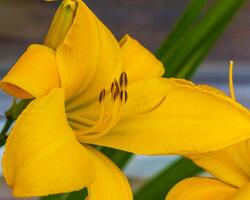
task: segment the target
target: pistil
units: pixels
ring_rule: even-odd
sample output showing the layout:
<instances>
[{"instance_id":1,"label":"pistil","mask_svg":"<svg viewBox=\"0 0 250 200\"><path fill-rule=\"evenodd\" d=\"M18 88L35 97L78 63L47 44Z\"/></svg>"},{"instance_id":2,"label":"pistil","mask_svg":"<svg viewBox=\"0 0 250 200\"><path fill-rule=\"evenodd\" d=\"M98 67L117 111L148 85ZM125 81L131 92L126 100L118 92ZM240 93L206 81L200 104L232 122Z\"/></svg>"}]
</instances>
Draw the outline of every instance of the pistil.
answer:
<instances>
[{"instance_id":1,"label":"pistil","mask_svg":"<svg viewBox=\"0 0 250 200\"><path fill-rule=\"evenodd\" d=\"M230 61L229 66L229 81L230 95L233 100L236 101L235 92L234 91L233 76L233 68L234 62L232 61Z\"/></svg>"}]
</instances>

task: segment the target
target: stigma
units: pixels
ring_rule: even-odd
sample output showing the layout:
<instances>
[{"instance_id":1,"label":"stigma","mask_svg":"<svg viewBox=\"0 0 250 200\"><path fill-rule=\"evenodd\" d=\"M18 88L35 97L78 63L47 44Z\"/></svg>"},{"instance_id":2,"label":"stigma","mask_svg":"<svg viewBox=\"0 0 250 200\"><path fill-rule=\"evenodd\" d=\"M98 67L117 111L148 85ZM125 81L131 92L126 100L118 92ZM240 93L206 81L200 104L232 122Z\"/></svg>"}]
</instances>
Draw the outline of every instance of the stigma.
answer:
<instances>
[{"instance_id":1,"label":"stigma","mask_svg":"<svg viewBox=\"0 0 250 200\"><path fill-rule=\"evenodd\" d=\"M236 101L236 99L234 89L233 73L234 62L231 60L229 63L229 83L230 95L233 100Z\"/></svg>"}]
</instances>

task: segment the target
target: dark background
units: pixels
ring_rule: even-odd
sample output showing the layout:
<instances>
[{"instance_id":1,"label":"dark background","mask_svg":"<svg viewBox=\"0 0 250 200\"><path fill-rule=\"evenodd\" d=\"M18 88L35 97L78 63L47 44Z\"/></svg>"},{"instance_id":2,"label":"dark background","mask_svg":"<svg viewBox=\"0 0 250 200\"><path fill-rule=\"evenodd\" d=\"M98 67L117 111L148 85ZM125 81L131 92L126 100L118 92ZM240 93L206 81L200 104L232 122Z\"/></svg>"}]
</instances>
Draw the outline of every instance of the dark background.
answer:
<instances>
[{"instance_id":1,"label":"dark background","mask_svg":"<svg viewBox=\"0 0 250 200\"><path fill-rule=\"evenodd\" d=\"M117 38L119 38L126 33L130 34L154 52L169 32L180 15L190 1L190 0L103 0L88 0L85 1L101 20L110 28ZM51 3L40 0L3 0L0 6L0 62L7 62L3 67L9 67L8 63L14 62L13 59L18 56L29 43L42 42L47 31L57 3ZM217 42L216 46L210 54L208 60L217 61L232 59L236 60L242 60L247 63L250 58L250 41L249 37L250 31L250 2L248 2L238 14L221 39Z\"/></svg>"}]
</instances>

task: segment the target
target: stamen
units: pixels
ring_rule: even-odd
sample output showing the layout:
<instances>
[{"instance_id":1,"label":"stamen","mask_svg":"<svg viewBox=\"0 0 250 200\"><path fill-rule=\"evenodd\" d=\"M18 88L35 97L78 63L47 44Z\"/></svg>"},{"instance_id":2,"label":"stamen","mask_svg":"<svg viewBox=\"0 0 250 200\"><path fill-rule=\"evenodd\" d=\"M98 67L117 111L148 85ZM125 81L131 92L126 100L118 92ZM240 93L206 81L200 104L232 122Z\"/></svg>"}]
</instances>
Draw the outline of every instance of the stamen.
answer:
<instances>
[{"instance_id":1,"label":"stamen","mask_svg":"<svg viewBox=\"0 0 250 200\"><path fill-rule=\"evenodd\" d=\"M99 127L102 122L104 118L105 112L104 106L104 102L105 90L102 90L100 94L100 96L99 101L101 106L99 118L97 122L91 127L87 129L83 130L81 130L80 135L83 135L88 134L93 132Z\"/></svg>"},{"instance_id":2,"label":"stamen","mask_svg":"<svg viewBox=\"0 0 250 200\"><path fill-rule=\"evenodd\" d=\"M120 76L119 82L121 89L126 89L128 82L127 74L124 72L122 72L122 74Z\"/></svg>"},{"instance_id":3,"label":"stamen","mask_svg":"<svg viewBox=\"0 0 250 200\"><path fill-rule=\"evenodd\" d=\"M95 125L91 128L86 130L82 130L78 132L76 132L77 136L79 139L88 140L97 138L102 136L106 134L120 118L121 114L120 113L121 105L120 101L115 101L113 106L112 107L111 111L111 115L107 116L106 119L103 117L102 118L100 117L97 124ZM104 112L103 111L103 115L101 116L104 116Z\"/></svg>"},{"instance_id":4,"label":"stamen","mask_svg":"<svg viewBox=\"0 0 250 200\"><path fill-rule=\"evenodd\" d=\"M122 91L120 93L120 99L122 103L126 103L128 98L128 94L126 90Z\"/></svg>"},{"instance_id":5,"label":"stamen","mask_svg":"<svg viewBox=\"0 0 250 200\"><path fill-rule=\"evenodd\" d=\"M120 92L120 88L118 83L116 79L115 79L113 83L112 81L111 88L111 100L114 101L115 101Z\"/></svg>"},{"instance_id":6,"label":"stamen","mask_svg":"<svg viewBox=\"0 0 250 200\"><path fill-rule=\"evenodd\" d=\"M119 82L115 79L114 80L111 85L111 89L110 93L111 97L111 106L108 110L104 109L104 103L105 105L104 99L106 94L105 90L102 90L99 97L99 102L101 105L101 110L99 118L97 122L91 127L83 130L79 129L79 131L76 131L77 138L81 140L87 140L92 139L103 136L104 135L118 122L122 114L123 105L124 106L128 99L128 94L126 90L126 89L128 82L127 76L125 72L123 72L120 77Z\"/></svg>"},{"instance_id":7,"label":"stamen","mask_svg":"<svg viewBox=\"0 0 250 200\"><path fill-rule=\"evenodd\" d=\"M233 76L233 70L234 62L232 61L230 61L229 66L229 85L231 98L235 101L236 101L235 92L234 91Z\"/></svg>"},{"instance_id":8,"label":"stamen","mask_svg":"<svg viewBox=\"0 0 250 200\"><path fill-rule=\"evenodd\" d=\"M118 87L119 89L119 85L117 79L114 79L114 83L116 88Z\"/></svg>"},{"instance_id":9,"label":"stamen","mask_svg":"<svg viewBox=\"0 0 250 200\"><path fill-rule=\"evenodd\" d=\"M116 79L115 78L111 85L111 92L114 92L117 88L118 86L119 88L119 85Z\"/></svg>"},{"instance_id":10,"label":"stamen","mask_svg":"<svg viewBox=\"0 0 250 200\"><path fill-rule=\"evenodd\" d=\"M104 100L106 92L105 89L103 89L100 94L99 99L99 103L102 103Z\"/></svg>"},{"instance_id":11,"label":"stamen","mask_svg":"<svg viewBox=\"0 0 250 200\"><path fill-rule=\"evenodd\" d=\"M108 119L103 121L105 122L101 125L103 126L99 126L99 129L96 130L95 134L90 135L91 139L105 135L117 122L120 118L121 114L121 102L117 101L116 100L115 104L112 109L112 114L110 118L106 118Z\"/></svg>"},{"instance_id":12,"label":"stamen","mask_svg":"<svg viewBox=\"0 0 250 200\"><path fill-rule=\"evenodd\" d=\"M82 116L76 115L73 114L73 115L68 116L68 119L70 123L75 124L73 125L79 124L79 126L80 128L82 124L83 125L87 127L94 126L92 125L96 124L96 121L89 119L86 118ZM75 126L74 127L75 129Z\"/></svg>"},{"instance_id":13,"label":"stamen","mask_svg":"<svg viewBox=\"0 0 250 200\"><path fill-rule=\"evenodd\" d=\"M115 86L115 84L116 83L112 82L111 87L111 93L113 93L115 89L114 90Z\"/></svg>"}]
</instances>

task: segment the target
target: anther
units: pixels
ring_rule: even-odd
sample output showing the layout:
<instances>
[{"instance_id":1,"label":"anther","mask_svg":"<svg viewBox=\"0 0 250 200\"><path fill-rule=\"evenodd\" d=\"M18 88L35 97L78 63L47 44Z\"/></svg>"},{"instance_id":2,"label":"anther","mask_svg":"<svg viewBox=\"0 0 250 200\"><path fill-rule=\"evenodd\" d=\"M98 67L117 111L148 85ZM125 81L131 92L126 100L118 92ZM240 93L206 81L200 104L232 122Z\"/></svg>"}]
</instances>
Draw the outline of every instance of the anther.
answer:
<instances>
[{"instance_id":1,"label":"anther","mask_svg":"<svg viewBox=\"0 0 250 200\"><path fill-rule=\"evenodd\" d=\"M124 72L122 72L120 76L119 83L121 88L126 88L128 83L128 81L127 74Z\"/></svg>"},{"instance_id":2,"label":"anther","mask_svg":"<svg viewBox=\"0 0 250 200\"><path fill-rule=\"evenodd\" d=\"M114 79L114 83L116 87L120 87L119 86L117 79Z\"/></svg>"},{"instance_id":3,"label":"anther","mask_svg":"<svg viewBox=\"0 0 250 200\"><path fill-rule=\"evenodd\" d=\"M100 93L99 99L99 103L102 103L105 97L106 92L104 88Z\"/></svg>"},{"instance_id":4,"label":"anther","mask_svg":"<svg viewBox=\"0 0 250 200\"><path fill-rule=\"evenodd\" d=\"M115 84L116 83L112 82L111 87L111 93L114 93Z\"/></svg>"},{"instance_id":5,"label":"anther","mask_svg":"<svg viewBox=\"0 0 250 200\"><path fill-rule=\"evenodd\" d=\"M115 78L111 85L111 92L114 93L120 90L118 82Z\"/></svg>"},{"instance_id":6,"label":"anther","mask_svg":"<svg viewBox=\"0 0 250 200\"><path fill-rule=\"evenodd\" d=\"M115 101L118 95L119 94L115 92L112 96L113 97L111 97L113 101Z\"/></svg>"},{"instance_id":7,"label":"anther","mask_svg":"<svg viewBox=\"0 0 250 200\"><path fill-rule=\"evenodd\" d=\"M116 79L115 82L115 92L117 95L120 91L120 88L118 83Z\"/></svg>"},{"instance_id":8,"label":"anther","mask_svg":"<svg viewBox=\"0 0 250 200\"><path fill-rule=\"evenodd\" d=\"M116 100L116 99L120 92L120 88L117 80L116 79L112 82L111 87L111 96L112 100Z\"/></svg>"},{"instance_id":9,"label":"anther","mask_svg":"<svg viewBox=\"0 0 250 200\"><path fill-rule=\"evenodd\" d=\"M106 104L103 102L106 94L106 92L104 88L100 93L99 99L100 105L100 114L98 120L91 126L90 127L80 131L76 133L79 140L80 138L80 140L91 139L96 138L106 134L119 120L122 114L122 110L124 106L128 99L128 94L126 90L121 88L120 88L119 84L116 79L115 79L111 85L111 89L110 93L111 97L111 104ZM106 109L105 108L106 105L111 106ZM122 83L127 83L127 81L126 81ZM124 75L123 76L126 78Z\"/></svg>"},{"instance_id":10,"label":"anther","mask_svg":"<svg viewBox=\"0 0 250 200\"><path fill-rule=\"evenodd\" d=\"M120 92L120 98L121 102L122 102L126 103L128 98L128 94L126 90L124 90Z\"/></svg>"}]
</instances>

